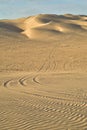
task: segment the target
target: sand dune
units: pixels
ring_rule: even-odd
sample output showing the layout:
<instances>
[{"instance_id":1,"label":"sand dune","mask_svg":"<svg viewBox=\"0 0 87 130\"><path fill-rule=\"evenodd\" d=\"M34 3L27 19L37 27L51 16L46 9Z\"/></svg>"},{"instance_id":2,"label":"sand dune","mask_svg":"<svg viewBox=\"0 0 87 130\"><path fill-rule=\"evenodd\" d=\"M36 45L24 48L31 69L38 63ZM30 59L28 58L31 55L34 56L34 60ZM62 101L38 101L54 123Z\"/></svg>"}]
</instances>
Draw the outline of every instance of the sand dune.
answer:
<instances>
[{"instance_id":1,"label":"sand dune","mask_svg":"<svg viewBox=\"0 0 87 130\"><path fill-rule=\"evenodd\" d=\"M82 25L78 24L79 21L81 21L81 17L79 16L67 15L63 16L65 15L60 16L54 15L36 15L38 16L34 16L30 18L28 18L24 21L26 22L24 22L26 27L25 26L24 34L26 34L29 38L34 39L46 38L46 37L48 38L54 35L55 37L55 33L57 36L59 32L62 33L72 33L74 31L75 33L75 29L77 32L77 30L82 31L87 31L86 28L83 28ZM73 22L73 21L71 23L71 19L72 20L77 20L77 22ZM82 21L83 23L85 22L83 21ZM42 34L41 36L40 34L41 34ZM39 38L39 34L40 36ZM87 26L87 23L86 24Z\"/></svg>"},{"instance_id":2,"label":"sand dune","mask_svg":"<svg viewBox=\"0 0 87 130\"><path fill-rule=\"evenodd\" d=\"M77 15L67 14L63 15L45 14L40 14L35 16L31 16L27 18L23 18L12 20L1 20L0 23L0 130L87 130L87 16L83 15Z\"/></svg>"}]
</instances>

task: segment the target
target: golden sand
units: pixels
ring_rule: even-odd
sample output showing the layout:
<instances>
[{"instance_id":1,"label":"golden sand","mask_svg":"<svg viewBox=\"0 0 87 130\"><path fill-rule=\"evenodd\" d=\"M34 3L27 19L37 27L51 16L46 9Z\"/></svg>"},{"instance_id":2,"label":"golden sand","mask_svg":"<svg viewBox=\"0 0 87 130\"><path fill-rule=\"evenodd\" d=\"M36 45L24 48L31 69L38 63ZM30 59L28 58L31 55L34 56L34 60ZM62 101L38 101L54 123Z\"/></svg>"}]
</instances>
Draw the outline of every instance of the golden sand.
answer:
<instances>
[{"instance_id":1,"label":"golden sand","mask_svg":"<svg viewBox=\"0 0 87 130\"><path fill-rule=\"evenodd\" d=\"M64 15L58 15L40 14L40 15L28 17L29 18L24 18L13 20L1 20L0 23L0 130L87 130L87 16L75 15L68 14Z\"/></svg>"}]
</instances>

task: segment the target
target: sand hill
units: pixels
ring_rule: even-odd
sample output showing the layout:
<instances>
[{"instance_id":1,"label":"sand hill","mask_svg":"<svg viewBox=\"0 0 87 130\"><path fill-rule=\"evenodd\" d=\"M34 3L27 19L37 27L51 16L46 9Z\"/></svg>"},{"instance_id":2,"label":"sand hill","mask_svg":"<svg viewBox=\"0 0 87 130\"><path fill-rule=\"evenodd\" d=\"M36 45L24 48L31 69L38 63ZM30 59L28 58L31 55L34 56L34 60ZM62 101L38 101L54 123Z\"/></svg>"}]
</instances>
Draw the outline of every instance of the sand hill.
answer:
<instances>
[{"instance_id":1,"label":"sand hill","mask_svg":"<svg viewBox=\"0 0 87 130\"><path fill-rule=\"evenodd\" d=\"M0 20L0 130L87 130L87 100L86 102L87 96L87 16L83 15L77 15L67 14L63 15L45 14L39 14L39 15L27 17L28 18L23 18L12 20Z\"/></svg>"}]
</instances>

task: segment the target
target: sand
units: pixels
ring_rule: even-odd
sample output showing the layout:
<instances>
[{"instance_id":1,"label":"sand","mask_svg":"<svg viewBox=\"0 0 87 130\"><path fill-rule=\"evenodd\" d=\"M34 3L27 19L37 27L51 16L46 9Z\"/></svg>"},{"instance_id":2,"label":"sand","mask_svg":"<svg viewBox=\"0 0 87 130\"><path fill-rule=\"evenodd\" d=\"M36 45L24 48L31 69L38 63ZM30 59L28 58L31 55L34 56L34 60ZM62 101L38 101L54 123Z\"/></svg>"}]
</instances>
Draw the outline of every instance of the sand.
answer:
<instances>
[{"instance_id":1,"label":"sand","mask_svg":"<svg viewBox=\"0 0 87 130\"><path fill-rule=\"evenodd\" d=\"M40 14L35 16L31 16L27 18L23 18L12 20L0 20L0 130L87 130L87 16L83 15L75 15L67 14L63 15L45 14Z\"/></svg>"}]
</instances>

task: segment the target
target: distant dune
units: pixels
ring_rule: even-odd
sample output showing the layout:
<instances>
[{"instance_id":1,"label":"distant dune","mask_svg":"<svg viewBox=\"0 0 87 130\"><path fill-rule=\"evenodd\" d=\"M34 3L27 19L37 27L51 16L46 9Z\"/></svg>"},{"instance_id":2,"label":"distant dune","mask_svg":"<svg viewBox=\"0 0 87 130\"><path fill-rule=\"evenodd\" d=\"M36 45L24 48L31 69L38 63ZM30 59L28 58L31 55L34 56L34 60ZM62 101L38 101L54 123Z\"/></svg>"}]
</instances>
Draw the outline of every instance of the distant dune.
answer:
<instances>
[{"instance_id":1,"label":"distant dune","mask_svg":"<svg viewBox=\"0 0 87 130\"><path fill-rule=\"evenodd\" d=\"M52 38L50 37L54 37L57 38L58 34L76 33L74 32L79 31L79 33L83 31L83 32L87 32L87 16L73 15L69 14L61 15L56 15L42 14L38 14L40 15L33 16L26 18L14 20L8 21L10 20L7 20L0 22L0 27L7 30L12 32L12 31L20 33L20 32L24 34L30 38L30 39L47 40Z\"/></svg>"},{"instance_id":2,"label":"distant dune","mask_svg":"<svg viewBox=\"0 0 87 130\"><path fill-rule=\"evenodd\" d=\"M48 68L49 71L62 71L60 70L69 71L86 71L87 69L87 64L83 62L86 62L86 49L87 43L86 45L87 39L87 16L73 15L69 14L61 15L41 14L35 16L31 16L27 18L22 18L14 20L1 20L0 23L0 42L6 44L2 47L7 48L5 53L6 57L3 58L3 54L2 57L1 68L6 69L11 69L9 64L13 63L15 64L11 66L15 66L17 67L12 67L12 69L25 70L31 71L31 69L30 65L34 68L32 69L38 70L43 63L45 59L48 56L44 57L52 50L52 47L54 52L55 50L56 63L55 70L49 70L52 68ZM12 51L13 48L15 48L14 53L11 54L9 51ZM26 54L26 56L22 56L25 55L24 50L25 48L25 52L27 52L31 55ZM32 48L33 48L35 52L33 53L31 52ZM50 64L50 66L55 64L54 63ZM43 44L45 42L48 44ZM17 59L16 58L16 54L17 56L18 54ZM8 60L8 56L9 58L9 63ZM2 49L1 51L3 51L3 48ZM18 53L15 52L18 51ZM46 67L43 68L46 69ZM33 45L34 47L31 46ZM33 62L32 60L33 57ZM23 67L21 66L24 65Z\"/></svg>"},{"instance_id":3,"label":"distant dune","mask_svg":"<svg viewBox=\"0 0 87 130\"><path fill-rule=\"evenodd\" d=\"M66 14L62 15L48 14L38 14L40 15L31 16L26 18L22 18L11 20L0 20L0 130L87 130L87 16L83 15L78 15Z\"/></svg>"}]
</instances>

